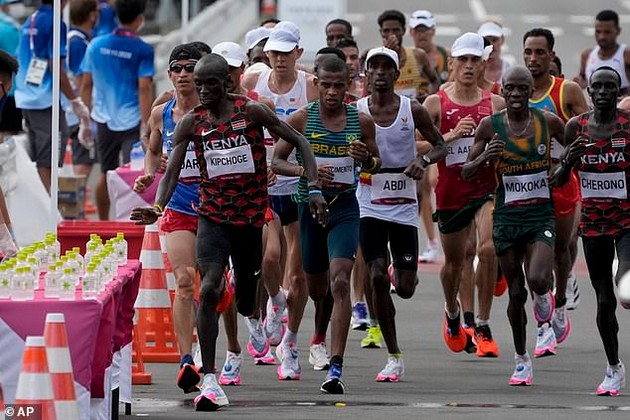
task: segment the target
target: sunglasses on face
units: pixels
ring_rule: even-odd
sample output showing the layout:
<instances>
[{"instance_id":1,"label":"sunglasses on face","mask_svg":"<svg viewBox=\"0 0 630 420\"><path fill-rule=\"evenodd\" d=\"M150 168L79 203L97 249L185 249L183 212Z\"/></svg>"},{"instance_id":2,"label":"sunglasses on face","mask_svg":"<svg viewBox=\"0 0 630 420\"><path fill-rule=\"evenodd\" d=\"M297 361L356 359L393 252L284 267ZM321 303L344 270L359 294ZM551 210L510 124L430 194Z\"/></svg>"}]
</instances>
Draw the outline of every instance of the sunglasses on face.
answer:
<instances>
[{"instance_id":1,"label":"sunglasses on face","mask_svg":"<svg viewBox=\"0 0 630 420\"><path fill-rule=\"evenodd\" d=\"M189 63L184 65L180 64L173 64L169 67L169 71L175 73L180 73L184 70L189 73L194 73L195 63Z\"/></svg>"}]
</instances>

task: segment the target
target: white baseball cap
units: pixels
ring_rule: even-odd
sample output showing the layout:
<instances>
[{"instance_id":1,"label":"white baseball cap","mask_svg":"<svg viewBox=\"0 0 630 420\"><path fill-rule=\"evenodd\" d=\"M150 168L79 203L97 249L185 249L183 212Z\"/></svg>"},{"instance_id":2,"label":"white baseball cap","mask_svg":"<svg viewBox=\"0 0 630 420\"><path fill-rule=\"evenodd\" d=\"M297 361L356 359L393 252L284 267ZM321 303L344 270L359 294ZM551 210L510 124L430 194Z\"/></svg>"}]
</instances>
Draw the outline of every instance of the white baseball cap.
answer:
<instances>
[{"instance_id":1,"label":"white baseball cap","mask_svg":"<svg viewBox=\"0 0 630 420\"><path fill-rule=\"evenodd\" d=\"M409 28L415 28L421 25L426 27L431 28L435 27L436 23L435 19L433 15L430 11L426 10L417 10L411 14L411 16L409 19Z\"/></svg>"},{"instance_id":2,"label":"white baseball cap","mask_svg":"<svg viewBox=\"0 0 630 420\"><path fill-rule=\"evenodd\" d=\"M371 59L376 56L384 56L389 58L395 63L397 71L399 68L399 61L398 54L394 50L384 47L379 47L369 50L367 55L366 62L366 67L368 66Z\"/></svg>"},{"instance_id":3,"label":"white baseball cap","mask_svg":"<svg viewBox=\"0 0 630 420\"><path fill-rule=\"evenodd\" d=\"M269 38L270 34L272 30L268 28L262 27L258 27L251 30L246 33L245 38L245 43L249 51L256 46L260 42L265 39Z\"/></svg>"},{"instance_id":4,"label":"white baseball cap","mask_svg":"<svg viewBox=\"0 0 630 420\"><path fill-rule=\"evenodd\" d=\"M456 39L451 48L451 57L458 57L466 55L471 55L479 57L483 57L484 53L484 41L482 36L476 33L468 32Z\"/></svg>"},{"instance_id":5,"label":"white baseball cap","mask_svg":"<svg viewBox=\"0 0 630 420\"><path fill-rule=\"evenodd\" d=\"M269 36L269 38L264 48L264 52L271 51L290 52L299 45L300 37L300 30L295 24L289 21L280 21L272 30Z\"/></svg>"},{"instance_id":6,"label":"white baseball cap","mask_svg":"<svg viewBox=\"0 0 630 420\"><path fill-rule=\"evenodd\" d=\"M494 21L487 21L480 26L477 32L480 36L485 37L495 37L499 38L504 36L503 28L500 24Z\"/></svg>"},{"instance_id":7,"label":"white baseball cap","mask_svg":"<svg viewBox=\"0 0 630 420\"><path fill-rule=\"evenodd\" d=\"M240 67L243 63L247 61L247 56L245 52L241 46L233 42L222 42L215 45L212 49L212 53L222 56L225 58L229 66L234 67Z\"/></svg>"}]
</instances>

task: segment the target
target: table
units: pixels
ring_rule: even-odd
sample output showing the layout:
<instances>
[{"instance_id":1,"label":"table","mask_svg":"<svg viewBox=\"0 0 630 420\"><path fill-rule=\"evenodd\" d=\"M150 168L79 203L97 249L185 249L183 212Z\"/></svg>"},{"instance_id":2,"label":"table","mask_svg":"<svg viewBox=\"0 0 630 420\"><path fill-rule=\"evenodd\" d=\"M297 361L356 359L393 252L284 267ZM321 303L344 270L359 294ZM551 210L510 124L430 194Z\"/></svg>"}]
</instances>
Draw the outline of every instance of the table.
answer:
<instances>
[{"instance_id":1,"label":"table","mask_svg":"<svg viewBox=\"0 0 630 420\"><path fill-rule=\"evenodd\" d=\"M95 299L83 300L81 291L77 291L77 300L71 301L44 298L43 284L40 279L40 287L35 292L35 299L30 301L0 300L0 349L0 380L3 384L5 401L9 404L14 400L21 362L25 338L30 335L43 335L46 313L64 313L76 388L82 419L95 419L108 418L110 386L109 370L115 353L119 352L124 347L128 347L132 340L134 305L139 286L141 273L141 262L131 259L127 265L119 267L117 275ZM131 374L119 375L130 380Z\"/></svg>"}]
</instances>

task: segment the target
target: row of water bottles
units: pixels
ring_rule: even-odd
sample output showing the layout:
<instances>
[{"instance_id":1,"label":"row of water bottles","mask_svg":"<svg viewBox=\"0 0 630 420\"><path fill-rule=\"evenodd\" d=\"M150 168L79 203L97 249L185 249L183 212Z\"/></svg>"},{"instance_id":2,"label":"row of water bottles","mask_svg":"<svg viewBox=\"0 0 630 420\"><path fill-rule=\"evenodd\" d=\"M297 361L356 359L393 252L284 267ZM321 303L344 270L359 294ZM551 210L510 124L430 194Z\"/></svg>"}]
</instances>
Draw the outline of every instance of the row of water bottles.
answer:
<instances>
[{"instance_id":1,"label":"row of water bottles","mask_svg":"<svg viewBox=\"0 0 630 420\"><path fill-rule=\"evenodd\" d=\"M125 265L127 261L127 244L123 233L119 233L104 243L98 234L91 234L85 248L85 255L81 255L79 246L67 251L64 256L60 255L60 246L55 233L48 233L44 240L21 249L16 256L0 263L0 299L25 300L34 300L34 291L39 288L39 279L44 276L44 297L65 300L75 300L77 290L81 290L82 299L95 299L98 295L115 276L119 265Z\"/></svg>"}]
</instances>

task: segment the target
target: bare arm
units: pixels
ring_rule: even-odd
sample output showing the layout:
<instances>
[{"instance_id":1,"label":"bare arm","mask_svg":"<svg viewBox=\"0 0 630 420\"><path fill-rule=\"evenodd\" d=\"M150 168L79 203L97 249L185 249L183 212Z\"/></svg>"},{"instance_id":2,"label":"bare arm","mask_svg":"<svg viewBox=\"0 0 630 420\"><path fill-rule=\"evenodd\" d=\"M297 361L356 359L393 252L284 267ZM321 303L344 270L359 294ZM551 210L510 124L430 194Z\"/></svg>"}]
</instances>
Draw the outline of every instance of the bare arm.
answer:
<instances>
[{"instance_id":1,"label":"bare arm","mask_svg":"<svg viewBox=\"0 0 630 420\"><path fill-rule=\"evenodd\" d=\"M77 97L77 93L73 88L66 72L64 63L65 59L61 57L60 62L61 67L60 72L60 89L63 94L71 101ZM53 61L51 60L50 64L53 65Z\"/></svg>"},{"instance_id":2,"label":"bare arm","mask_svg":"<svg viewBox=\"0 0 630 420\"><path fill-rule=\"evenodd\" d=\"M83 77L80 89L80 95L84 103L87 107L91 109L91 102L93 82L92 75L91 73L83 73Z\"/></svg>"},{"instance_id":3,"label":"bare arm","mask_svg":"<svg viewBox=\"0 0 630 420\"><path fill-rule=\"evenodd\" d=\"M588 82L586 79L585 71L586 67L586 63L589 55L592 49L588 49L583 51L581 55L580 62L580 67L578 75L572 80L577 83L581 89L586 89Z\"/></svg>"},{"instance_id":4,"label":"bare arm","mask_svg":"<svg viewBox=\"0 0 630 420\"><path fill-rule=\"evenodd\" d=\"M150 129L148 143L145 152L144 174L140 176L135 180L134 187L134 191L141 192L153 183L156 172L160 165L162 158L162 113L165 105L160 105L152 110L148 125Z\"/></svg>"},{"instance_id":5,"label":"bare arm","mask_svg":"<svg viewBox=\"0 0 630 420\"><path fill-rule=\"evenodd\" d=\"M175 90L173 88L172 90L168 90L163 92L152 102L151 107L152 109L160 105L165 103L174 98L175 94Z\"/></svg>"},{"instance_id":6,"label":"bare arm","mask_svg":"<svg viewBox=\"0 0 630 420\"><path fill-rule=\"evenodd\" d=\"M426 155L430 160L431 164L435 163L447 156L446 144L443 137L434 124L430 114L426 108L416 101L412 101L411 104L413 117L415 126L422 136L423 139L429 142L432 146L432 150Z\"/></svg>"},{"instance_id":7,"label":"bare arm","mask_svg":"<svg viewBox=\"0 0 630 420\"><path fill-rule=\"evenodd\" d=\"M151 106L153 98L153 93L152 78L148 77L141 77L138 81L138 87L139 103L141 118L141 125L145 125L150 117L151 111Z\"/></svg>"},{"instance_id":8,"label":"bare arm","mask_svg":"<svg viewBox=\"0 0 630 420\"><path fill-rule=\"evenodd\" d=\"M315 79L314 75L311 74L307 74L306 78L307 88L307 98L309 102L312 101L317 100L319 96L317 88L314 81Z\"/></svg>"},{"instance_id":9,"label":"bare arm","mask_svg":"<svg viewBox=\"0 0 630 420\"><path fill-rule=\"evenodd\" d=\"M563 143L565 147L560 160L561 164L553 168L549 176L551 185L561 186L568 182L570 173L573 167L579 158L583 154L585 147L584 142L578 138L578 117L573 117L566 125L564 130Z\"/></svg>"},{"instance_id":10,"label":"bare arm","mask_svg":"<svg viewBox=\"0 0 630 420\"><path fill-rule=\"evenodd\" d=\"M576 82L566 81L564 88L564 102L566 105L566 109L568 117L572 117L583 113L588 111L588 106L586 100L580 87Z\"/></svg>"},{"instance_id":11,"label":"bare arm","mask_svg":"<svg viewBox=\"0 0 630 420\"><path fill-rule=\"evenodd\" d=\"M550 112L545 112L545 118L546 118L549 131L549 135L550 139L555 138L561 145L565 146L565 125L563 121L556 115Z\"/></svg>"},{"instance_id":12,"label":"bare arm","mask_svg":"<svg viewBox=\"0 0 630 420\"><path fill-rule=\"evenodd\" d=\"M241 85L244 89L249 90L254 90L258 81L259 73L250 73L246 75L245 75L241 81Z\"/></svg>"},{"instance_id":13,"label":"bare arm","mask_svg":"<svg viewBox=\"0 0 630 420\"><path fill-rule=\"evenodd\" d=\"M503 97L495 94L491 94L492 109L493 113L497 113L501 111L506 108L505 101Z\"/></svg>"},{"instance_id":14,"label":"bare arm","mask_svg":"<svg viewBox=\"0 0 630 420\"><path fill-rule=\"evenodd\" d=\"M272 159L271 166L274 173L287 176L301 176L305 170L301 166L288 162L288 157L294 149L294 146L286 141L279 139L274 146L274 153ZM301 108L289 116L287 123L296 130L302 133L305 131L306 121L306 108Z\"/></svg>"},{"instance_id":15,"label":"bare arm","mask_svg":"<svg viewBox=\"0 0 630 420\"><path fill-rule=\"evenodd\" d=\"M423 49L416 48L414 50L414 54L417 61L421 67L421 71L427 78L429 82L427 89L427 94L420 98L417 99L422 102L426 99L427 95L435 93L439 89L440 81L439 76L436 71L431 64L427 53Z\"/></svg>"},{"instance_id":16,"label":"bare arm","mask_svg":"<svg viewBox=\"0 0 630 420\"><path fill-rule=\"evenodd\" d=\"M462 169L461 175L464 180L468 180L472 179L482 165L494 157L498 156L497 151L499 145L495 143L504 143L498 139L492 127L491 117L485 117L480 123L476 130L474 142L468 156L467 160ZM494 141L494 148L487 147L485 146ZM502 151L502 146L500 148Z\"/></svg>"}]
</instances>

